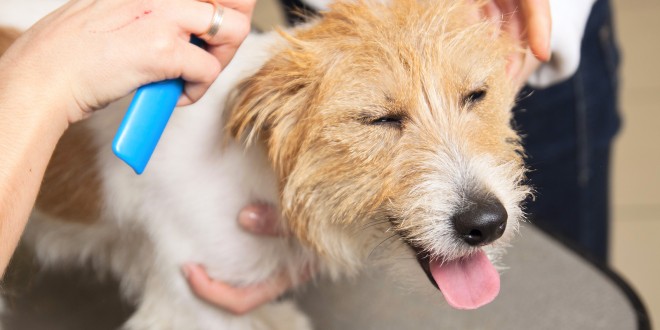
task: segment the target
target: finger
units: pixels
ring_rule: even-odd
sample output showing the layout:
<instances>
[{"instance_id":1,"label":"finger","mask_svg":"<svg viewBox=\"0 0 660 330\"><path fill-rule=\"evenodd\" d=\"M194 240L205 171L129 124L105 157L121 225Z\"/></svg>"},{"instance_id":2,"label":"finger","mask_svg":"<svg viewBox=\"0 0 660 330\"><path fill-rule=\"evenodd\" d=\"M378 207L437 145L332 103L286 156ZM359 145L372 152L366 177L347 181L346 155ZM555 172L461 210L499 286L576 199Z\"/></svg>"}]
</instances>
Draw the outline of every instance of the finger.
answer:
<instances>
[{"instance_id":1,"label":"finger","mask_svg":"<svg viewBox=\"0 0 660 330\"><path fill-rule=\"evenodd\" d=\"M217 2L225 7L233 9L245 15L250 18L251 18L253 12L256 4L256 0L222 0Z\"/></svg>"},{"instance_id":2,"label":"finger","mask_svg":"<svg viewBox=\"0 0 660 330\"><path fill-rule=\"evenodd\" d=\"M216 57L220 62L222 67L226 67L235 54L240 45L246 38L250 31L250 22L245 16L230 8L224 9L223 18L218 32L213 38L204 37L204 34L199 35L207 42L207 51Z\"/></svg>"},{"instance_id":3,"label":"finger","mask_svg":"<svg viewBox=\"0 0 660 330\"><path fill-rule=\"evenodd\" d=\"M240 44L225 44L227 45L216 46L207 48L207 51L218 59L223 67L228 66L230 62L233 58L239 48Z\"/></svg>"},{"instance_id":4,"label":"finger","mask_svg":"<svg viewBox=\"0 0 660 330\"><path fill-rule=\"evenodd\" d=\"M191 34L200 35L204 33L209 29L215 10L213 4L201 1L187 1L184 6L174 8L170 8L170 15L187 34Z\"/></svg>"},{"instance_id":5,"label":"finger","mask_svg":"<svg viewBox=\"0 0 660 330\"><path fill-rule=\"evenodd\" d=\"M234 9L227 7L221 7L220 12L222 19L217 33L211 38L206 38L204 35L210 28L215 15L215 8L212 4L204 2L194 1L188 6L186 6L184 11L178 14L172 13L177 16L179 25L183 30L201 37L210 45L220 45L230 43L241 43L250 31L250 17Z\"/></svg>"},{"instance_id":6,"label":"finger","mask_svg":"<svg viewBox=\"0 0 660 330\"><path fill-rule=\"evenodd\" d=\"M549 60L550 56L551 16L549 1L547 0L523 0L521 3L522 11L527 30L527 37L529 45L533 53L539 60L544 61Z\"/></svg>"},{"instance_id":7,"label":"finger","mask_svg":"<svg viewBox=\"0 0 660 330\"><path fill-rule=\"evenodd\" d=\"M212 46L216 46L230 44L238 46L246 37L250 30L250 21L248 17L240 12L231 8L223 8L223 18L218 33L210 39L206 38L205 41ZM205 33L208 29L208 25L204 31Z\"/></svg>"},{"instance_id":8,"label":"finger","mask_svg":"<svg viewBox=\"0 0 660 330\"><path fill-rule=\"evenodd\" d=\"M243 208L240 212L238 218L238 222L241 227L251 233L259 235L272 236L281 236L285 235L285 231L281 226L278 215L274 207L266 204L252 204Z\"/></svg>"},{"instance_id":9,"label":"finger","mask_svg":"<svg viewBox=\"0 0 660 330\"><path fill-rule=\"evenodd\" d=\"M210 86L210 84L202 83L185 83L183 92L176 105L178 107L190 105L198 101L206 92Z\"/></svg>"},{"instance_id":10,"label":"finger","mask_svg":"<svg viewBox=\"0 0 660 330\"><path fill-rule=\"evenodd\" d=\"M222 19L217 33L211 38L205 35L211 26L211 23L215 14L215 7L209 3L198 1L192 1L192 3L181 10L181 13L171 13L176 16L180 27L184 33L184 37L187 37L187 33L199 36L207 42L207 50L219 60L222 67L226 67L235 54L238 48L247 36L250 31L250 18L241 12L231 8L226 7L222 7Z\"/></svg>"},{"instance_id":11,"label":"finger","mask_svg":"<svg viewBox=\"0 0 660 330\"><path fill-rule=\"evenodd\" d=\"M222 282L210 279L202 267L198 265L190 264L183 267L189 284L194 293L200 298L216 306L238 315L244 314L262 305L275 299L291 287L291 283L287 276L281 274L261 284L246 287L236 288Z\"/></svg>"},{"instance_id":12,"label":"finger","mask_svg":"<svg viewBox=\"0 0 660 330\"><path fill-rule=\"evenodd\" d=\"M181 68L181 77L186 83L184 86L184 92L179 102L179 105L184 105L192 103L201 98L208 88L215 80L221 71L222 67L218 59L207 52L203 49L181 40L183 52L179 57L179 64Z\"/></svg>"}]
</instances>

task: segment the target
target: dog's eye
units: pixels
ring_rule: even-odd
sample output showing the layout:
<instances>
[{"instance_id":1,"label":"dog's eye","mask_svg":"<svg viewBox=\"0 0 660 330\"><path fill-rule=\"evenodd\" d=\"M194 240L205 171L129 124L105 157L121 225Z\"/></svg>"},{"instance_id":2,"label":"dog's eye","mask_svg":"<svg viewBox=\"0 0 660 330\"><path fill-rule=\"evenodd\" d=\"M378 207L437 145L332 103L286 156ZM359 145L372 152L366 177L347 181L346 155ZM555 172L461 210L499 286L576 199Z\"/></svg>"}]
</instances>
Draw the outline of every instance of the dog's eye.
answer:
<instances>
[{"instance_id":1,"label":"dog's eye","mask_svg":"<svg viewBox=\"0 0 660 330\"><path fill-rule=\"evenodd\" d=\"M468 105L477 103L485 98L487 91L484 89L479 89L481 90L476 90L471 92L466 96L464 97L463 102L464 105Z\"/></svg>"},{"instance_id":2,"label":"dog's eye","mask_svg":"<svg viewBox=\"0 0 660 330\"><path fill-rule=\"evenodd\" d=\"M391 126L399 128L402 126L403 118L402 116L383 116L371 121L370 124L373 125L382 125Z\"/></svg>"}]
</instances>

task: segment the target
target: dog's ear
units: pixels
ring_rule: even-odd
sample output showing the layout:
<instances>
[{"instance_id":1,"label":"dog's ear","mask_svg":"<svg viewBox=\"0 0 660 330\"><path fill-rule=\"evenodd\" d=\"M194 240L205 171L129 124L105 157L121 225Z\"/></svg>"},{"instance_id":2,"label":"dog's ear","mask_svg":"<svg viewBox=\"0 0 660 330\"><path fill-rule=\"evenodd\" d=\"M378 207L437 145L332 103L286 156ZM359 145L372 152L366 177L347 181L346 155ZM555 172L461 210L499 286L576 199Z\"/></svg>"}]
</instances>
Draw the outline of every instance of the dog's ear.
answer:
<instances>
[{"instance_id":1,"label":"dog's ear","mask_svg":"<svg viewBox=\"0 0 660 330\"><path fill-rule=\"evenodd\" d=\"M19 36L20 34L17 30L0 26L0 56L4 53Z\"/></svg>"},{"instance_id":2,"label":"dog's ear","mask_svg":"<svg viewBox=\"0 0 660 330\"><path fill-rule=\"evenodd\" d=\"M287 172L291 165L289 160L294 159L300 145L286 141L301 141L305 139L301 135L304 130L301 120L312 110L319 78L319 73L313 56L302 42L283 34L288 43L286 48L280 51L267 62L257 73L240 83L230 99L226 130L232 138L242 140L249 145L258 139L266 143L271 161L277 170Z\"/></svg>"}]
</instances>

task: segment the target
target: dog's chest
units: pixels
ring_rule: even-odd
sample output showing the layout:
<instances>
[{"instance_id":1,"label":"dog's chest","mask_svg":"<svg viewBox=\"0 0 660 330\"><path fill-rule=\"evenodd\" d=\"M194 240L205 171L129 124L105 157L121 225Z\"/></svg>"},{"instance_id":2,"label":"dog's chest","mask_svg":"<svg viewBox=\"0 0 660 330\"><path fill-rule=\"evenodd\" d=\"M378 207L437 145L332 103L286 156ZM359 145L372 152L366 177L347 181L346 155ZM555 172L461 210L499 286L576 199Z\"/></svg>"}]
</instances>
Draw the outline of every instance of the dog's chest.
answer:
<instances>
[{"instance_id":1,"label":"dog's chest","mask_svg":"<svg viewBox=\"0 0 660 330\"><path fill-rule=\"evenodd\" d=\"M247 149L237 141L225 141L223 115L227 96L238 81L258 68L265 58L265 50L273 39L267 36L251 36L242 46L234 61L222 74L203 99L193 106L176 109L147 168L141 176L137 176L111 153L110 145L114 131L112 123L119 123L123 112L123 105L114 105L115 109L107 109L93 118L89 123L98 133L99 161L104 179L104 190L113 221L132 221L145 228L156 246L155 250L177 262L198 262L204 264L212 276L231 282L255 282L267 277L284 264L290 264L300 246L286 239L258 237L242 230L237 223L237 216L242 208L251 203L260 202L269 203L277 207L278 197L277 181L263 149L258 144Z\"/></svg>"}]
</instances>

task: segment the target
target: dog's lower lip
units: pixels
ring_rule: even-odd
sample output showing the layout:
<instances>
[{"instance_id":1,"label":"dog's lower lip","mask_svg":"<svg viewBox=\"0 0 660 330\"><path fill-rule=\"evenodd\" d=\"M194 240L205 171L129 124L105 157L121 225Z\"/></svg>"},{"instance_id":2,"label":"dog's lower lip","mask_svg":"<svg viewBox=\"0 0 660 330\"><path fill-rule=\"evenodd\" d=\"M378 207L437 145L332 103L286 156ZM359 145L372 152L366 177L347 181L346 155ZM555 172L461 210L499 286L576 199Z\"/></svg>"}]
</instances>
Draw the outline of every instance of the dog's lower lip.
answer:
<instances>
[{"instance_id":1,"label":"dog's lower lip","mask_svg":"<svg viewBox=\"0 0 660 330\"><path fill-rule=\"evenodd\" d=\"M398 232L399 235L406 244L412 249L419 264L425 273L427 277L432 284L436 289L440 290L439 287L432 274L430 268L431 255L429 253L407 238L406 234L403 232ZM391 223L395 224L399 222L398 218L390 216L386 217Z\"/></svg>"},{"instance_id":2,"label":"dog's lower lip","mask_svg":"<svg viewBox=\"0 0 660 330\"><path fill-rule=\"evenodd\" d=\"M435 287L435 288L439 290L439 287L432 274L430 268L430 255L427 253L420 252L416 251L416 255L418 262L430 281ZM412 248L416 250L414 247Z\"/></svg>"},{"instance_id":3,"label":"dog's lower lip","mask_svg":"<svg viewBox=\"0 0 660 330\"><path fill-rule=\"evenodd\" d=\"M432 275L430 267L431 257L429 253L406 237L405 233L398 232L400 236L407 245L412 249L419 264L423 270L427 277L431 283L436 289L440 290L438 284ZM395 223L397 218L392 217L388 217L389 221Z\"/></svg>"},{"instance_id":4,"label":"dog's lower lip","mask_svg":"<svg viewBox=\"0 0 660 330\"><path fill-rule=\"evenodd\" d=\"M430 268L430 264L431 258L430 254L414 244L406 240L406 242L411 248L414 252L417 260L421 267L424 271L430 282L439 290L439 287L432 274Z\"/></svg>"}]
</instances>

